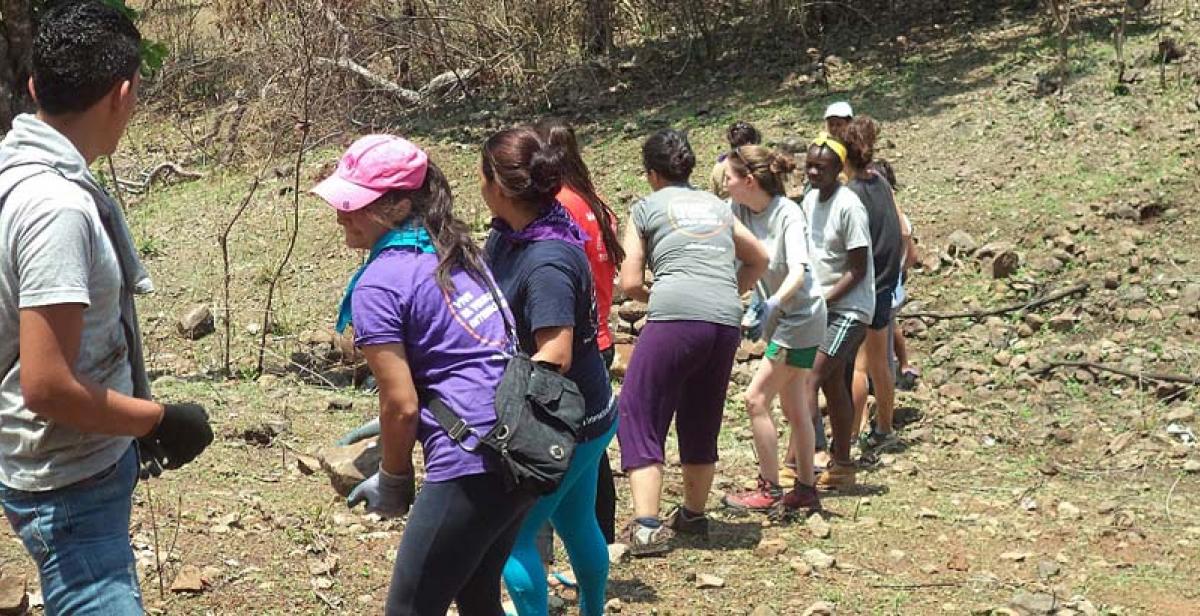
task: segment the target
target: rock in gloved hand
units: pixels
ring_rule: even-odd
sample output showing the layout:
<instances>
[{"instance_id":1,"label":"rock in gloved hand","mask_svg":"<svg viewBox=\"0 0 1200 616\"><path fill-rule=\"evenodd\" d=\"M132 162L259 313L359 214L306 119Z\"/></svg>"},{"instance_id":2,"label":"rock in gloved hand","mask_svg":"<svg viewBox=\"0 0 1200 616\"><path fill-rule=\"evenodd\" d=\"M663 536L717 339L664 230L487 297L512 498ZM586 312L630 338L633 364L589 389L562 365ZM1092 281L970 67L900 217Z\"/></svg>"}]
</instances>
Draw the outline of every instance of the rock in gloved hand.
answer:
<instances>
[{"instance_id":1,"label":"rock in gloved hand","mask_svg":"<svg viewBox=\"0 0 1200 616\"><path fill-rule=\"evenodd\" d=\"M385 517L397 517L407 513L415 498L415 477L414 473L400 474L392 474L380 468L376 473L359 484L350 494L347 500L348 507L353 508L360 502L365 502L367 511L380 514Z\"/></svg>"}]
</instances>

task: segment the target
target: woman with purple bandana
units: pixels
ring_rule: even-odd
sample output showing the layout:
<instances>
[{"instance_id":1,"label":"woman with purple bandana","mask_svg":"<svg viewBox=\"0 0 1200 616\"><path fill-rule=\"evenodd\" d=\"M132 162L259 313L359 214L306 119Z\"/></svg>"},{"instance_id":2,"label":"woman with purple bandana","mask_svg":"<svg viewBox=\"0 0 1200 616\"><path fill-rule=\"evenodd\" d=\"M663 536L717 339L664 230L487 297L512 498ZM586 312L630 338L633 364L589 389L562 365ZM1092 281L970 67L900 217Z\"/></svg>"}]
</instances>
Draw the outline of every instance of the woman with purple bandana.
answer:
<instances>
[{"instance_id":1,"label":"woman with purple bandana","mask_svg":"<svg viewBox=\"0 0 1200 616\"><path fill-rule=\"evenodd\" d=\"M455 600L460 614L493 616L500 613L500 575L532 497L506 492L493 457L482 448L471 452L450 440L425 403L434 396L444 401L479 433L486 433L495 422L494 394L505 367L506 330L501 312L488 288L490 275L470 237L468 226L454 217L452 192L443 173L411 142L394 136L372 135L358 139L342 157L334 174L312 189L335 209L349 248L371 250L367 262L350 280L337 322L340 330L353 323L355 344L361 348L379 387L382 459L377 472L350 492L349 506L365 501L367 510L386 516L409 515L395 561L386 607L387 614L441 615ZM426 476L420 493L416 494L412 452L417 439L423 446Z\"/></svg>"},{"instance_id":2,"label":"woman with purple bandana","mask_svg":"<svg viewBox=\"0 0 1200 616\"><path fill-rule=\"evenodd\" d=\"M616 432L616 416L607 369L597 345L596 307L592 277L584 249L585 237L556 198L562 183L563 151L544 142L531 127L504 130L489 137L483 148L481 166L483 198L496 218L484 253L515 318L520 347L536 361L551 365L577 384L584 397L587 409L578 443L563 481L556 491L539 499L524 521L504 572L505 584L521 616L548 614L546 573L535 541L539 530L549 520L565 545L580 590L580 613L586 616L603 614L608 570L608 549L595 514L599 459Z\"/></svg>"}]
</instances>

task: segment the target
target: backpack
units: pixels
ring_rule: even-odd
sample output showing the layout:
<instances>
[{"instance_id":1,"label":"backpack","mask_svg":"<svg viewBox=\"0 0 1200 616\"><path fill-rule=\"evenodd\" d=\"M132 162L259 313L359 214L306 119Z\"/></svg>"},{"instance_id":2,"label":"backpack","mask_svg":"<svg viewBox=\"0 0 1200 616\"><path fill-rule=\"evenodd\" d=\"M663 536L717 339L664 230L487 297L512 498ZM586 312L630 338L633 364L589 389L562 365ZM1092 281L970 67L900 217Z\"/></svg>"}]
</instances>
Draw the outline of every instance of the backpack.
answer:
<instances>
[{"instance_id":1,"label":"backpack","mask_svg":"<svg viewBox=\"0 0 1200 616\"><path fill-rule=\"evenodd\" d=\"M586 410L585 400L577 385L549 364L533 361L529 355L516 349L517 332L492 278L485 276L488 289L503 318L512 353L506 353L507 363L495 395L496 424L485 434L480 434L444 401L435 397L426 401L435 419L453 441L469 452L484 447L497 455L506 491L517 491L539 496L551 493L559 487L566 473L581 432Z\"/></svg>"}]
</instances>

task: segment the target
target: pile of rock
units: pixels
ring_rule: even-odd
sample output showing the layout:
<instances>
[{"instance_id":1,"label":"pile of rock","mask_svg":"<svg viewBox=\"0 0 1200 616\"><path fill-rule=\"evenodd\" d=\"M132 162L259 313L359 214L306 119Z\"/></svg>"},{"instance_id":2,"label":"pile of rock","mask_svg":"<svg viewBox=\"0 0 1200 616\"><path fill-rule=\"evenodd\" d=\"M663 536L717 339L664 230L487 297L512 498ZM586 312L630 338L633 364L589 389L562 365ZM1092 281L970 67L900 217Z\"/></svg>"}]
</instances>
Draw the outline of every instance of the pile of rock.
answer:
<instances>
[{"instance_id":1,"label":"pile of rock","mask_svg":"<svg viewBox=\"0 0 1200 616\"><path fill-rule=\"evenodd\" d=\"M643 302L632 300L625 300L617 304L611 322L611 328L613 332L615 357L610 373L617 378L623 378L633 351L637 337L645 326L647 321L648 306ZM737 352L735 366L731 378L734 383L744 386L748 385L755 371L754 362L764 356L766 345L765 341L751 341L743 340Z\"/></svg>"}]
</instances>

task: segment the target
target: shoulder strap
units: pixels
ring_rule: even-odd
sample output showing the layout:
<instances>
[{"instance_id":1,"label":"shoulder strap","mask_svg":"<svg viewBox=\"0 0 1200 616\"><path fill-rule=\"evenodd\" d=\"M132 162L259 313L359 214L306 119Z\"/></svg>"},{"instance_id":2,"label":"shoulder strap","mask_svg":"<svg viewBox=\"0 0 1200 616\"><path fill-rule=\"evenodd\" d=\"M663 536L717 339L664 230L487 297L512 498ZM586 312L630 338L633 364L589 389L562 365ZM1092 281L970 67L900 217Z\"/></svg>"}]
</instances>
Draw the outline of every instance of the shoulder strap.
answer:
<instances>
[{"instance_id":1,"label":"shoulder strap","mask_svg":"<svg viewBox=\"0 0 1200 616\"><path fill-rule=\"evenodd\" d=\"M519 339L515 325L507 309L507 304L504 300L490 271L484 271L484 284L487 288L503 320L509 345L508 353L515 354L519 349Z\"/></svg>"},{"instance_id":2,"label":"shoulder strap","mask_svg":"<svg viewBox=\"0 0 1200 616\"><path fill-rule=\"evenodd\" d=\"M428 401L428 405L438 423L454 442L460 444L471 431L470 426L452 409L438 397L431 397Z\"/></svg>"}]
</instances>

